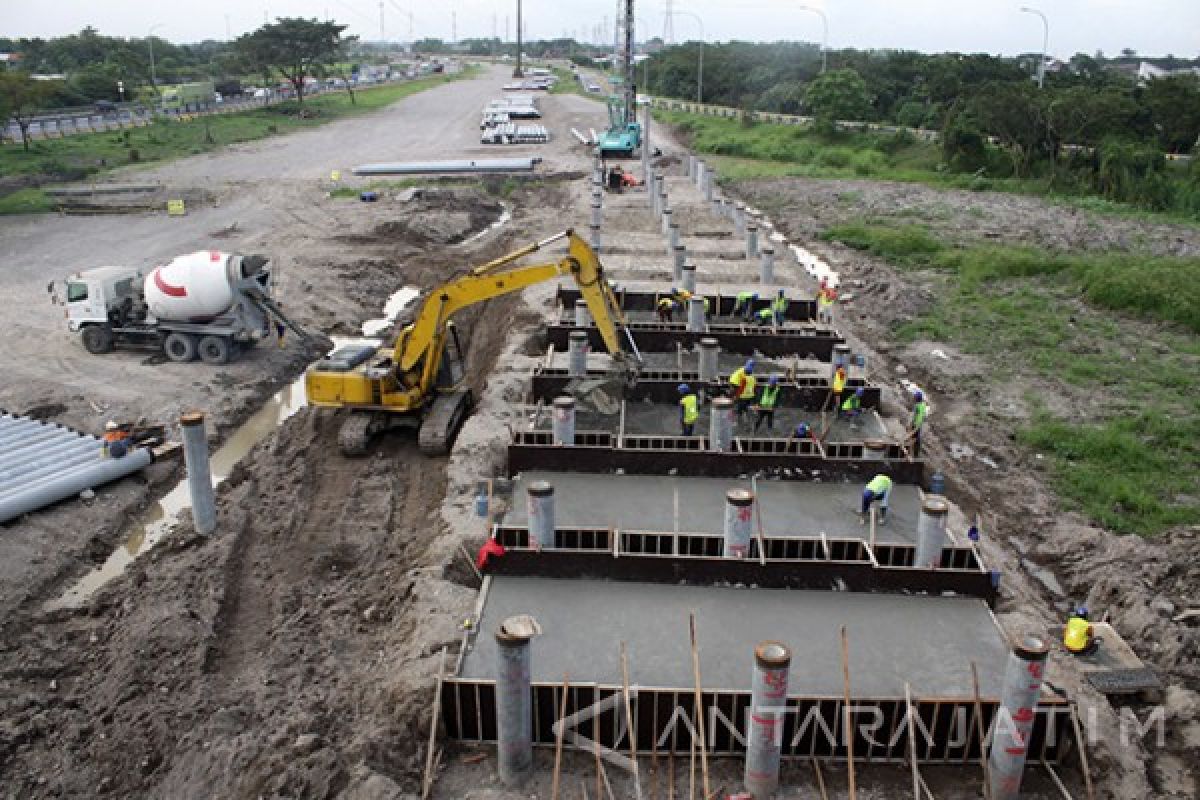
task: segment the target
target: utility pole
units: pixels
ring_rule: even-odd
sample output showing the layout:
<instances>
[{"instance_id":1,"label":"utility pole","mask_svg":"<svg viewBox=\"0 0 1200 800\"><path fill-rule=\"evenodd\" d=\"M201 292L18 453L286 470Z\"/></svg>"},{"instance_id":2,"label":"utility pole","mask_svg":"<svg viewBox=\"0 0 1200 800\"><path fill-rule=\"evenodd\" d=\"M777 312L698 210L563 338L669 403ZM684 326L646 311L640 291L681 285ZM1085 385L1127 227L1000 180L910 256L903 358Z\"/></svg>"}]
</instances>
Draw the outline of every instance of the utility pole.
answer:
<instances>
[{"instance_id":1,"label":"utility pole","mask_svg":"<svg viewBox=\"0 0 1200 800\"><path fill-rule=\"evenodd\" d=\"M230 18L228 14L224 14L224 18L226 30L226 36L227 40L231 40L231 33Z\"/></svg>"},{"instance_id":2,"label":"utility pole","mask_svg":"<svg viewBox=\"0 0 1200 800\"><path fill-rule=\"evenodd\" d=\"M452 44L457 42L457 32L456 11L452 11Z\"/></svg>"},{"instance_id":3,"label":"utility pole","mask_svg":"<svg viewBox=\"0 0 1200 800\"><path fill-rule=\"evenodd\" d=\"M380 0L379 5L380 34L380 40L381 42L385 41L384 10L384 5L383 0Z\"/></svg>"},{"instance_id":4,"label":"utility pole","mask_svg":"<svg viewBox=\"0 0 1200 800\"><path fill-rule=\"evenodd\" d=\"M523 32L522 25L522 0L517 0L517 19L516 62L513 77L519 78L523 77L522 64L522 53L523 45L522 36Z\"/></svg>"},{"instance_id":5,"label":"utility pole","mask_svg":"<svg viewBox=\"0 0 1200 800\"><path fill-rule=\"evenodd\" d=\"M1036 9L1029 7L1021 7L1019 11L1036 15L1041 19L1043 26L1043 44L1037 72L1037 81L1039 90L1043 88L1044 84L1045 65L1048 46L1048 21L1044 13Z\"/></svg>"},{"instance_id":6,"label":"utility pole","mask_svg":"<svg viewBox=\"0 0 1200 800\"><path fill-rule=\"evenodd\" d=\"M663 34L664 45L670 45L674 43L673 19L674 14L673 7L673 0L665 0L665 14Z\"/></svg>"}]
</instances>

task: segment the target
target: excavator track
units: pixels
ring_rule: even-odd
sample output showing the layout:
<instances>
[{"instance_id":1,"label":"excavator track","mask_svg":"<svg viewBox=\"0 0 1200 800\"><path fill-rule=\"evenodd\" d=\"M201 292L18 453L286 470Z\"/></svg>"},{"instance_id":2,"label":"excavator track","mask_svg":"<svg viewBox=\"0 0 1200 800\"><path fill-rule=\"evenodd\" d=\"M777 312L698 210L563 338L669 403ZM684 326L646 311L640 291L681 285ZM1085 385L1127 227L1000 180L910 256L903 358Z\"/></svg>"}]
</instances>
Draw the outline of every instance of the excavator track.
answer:
<instances>
[{"instance_id":1,"label":"excavator track","mask_svg":"<svg viewBox=\"0 0 1200 800\"><path fill-rule=\"evenodd\" d=\"M347 415L338 432L338 439L339 447L344 456L355 457L366 455L370 441L372 431L373 415L369 413L352 412Z\"/></svg>"},{"instance_id":2,"label":"excavator track","mask_svg":"<svg viewBox=\"0 0 1200 800\"><path fill-rule=\"evenodd\" d=\"M447 454L460 427L473 407L473 395L469 389L465 389L441 395L434 401L421 424L418 434L418 446L422 453L432 456L438 456Z\"/></svg>"}]
</instances>

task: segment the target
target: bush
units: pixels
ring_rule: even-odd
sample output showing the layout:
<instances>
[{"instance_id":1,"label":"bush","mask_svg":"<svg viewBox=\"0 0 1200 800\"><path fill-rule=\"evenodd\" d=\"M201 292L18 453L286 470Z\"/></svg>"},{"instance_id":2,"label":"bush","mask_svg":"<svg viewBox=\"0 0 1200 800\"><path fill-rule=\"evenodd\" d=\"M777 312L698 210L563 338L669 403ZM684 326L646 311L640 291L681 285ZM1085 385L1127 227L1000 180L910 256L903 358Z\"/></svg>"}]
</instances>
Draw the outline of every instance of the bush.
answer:
<instances>
[{"instance_id":1,"label":"bush","mask_svg":"<svg viewBox=\"0 0 1200 800\"><path fill-rule=\"evenodd\" d=\"M914 225L893 228L856 223L833 226L820 236L825 240L836 241L853 248L865 251L901 266L928 266L932 264L934 256L943 251L944 246L923 227Z\"/></svg>"},{"instance_id":2,"label":"bush","mask_svg":"<svg viewBox=\"0 0 1200 800\"><path fill-rule=\"evenodd\" d=\"M845 147L825 147L817 154L816 163L822 166L837 168L846 168L850 166L854 159L856 154L852 149Z\"/></svg>"},{"instance_id":3,"label":"bush","mask_svg":"<svg viewBox=\"0 0 1200 800\"><path fill-rule=\"evenodd\" d=\"M852 158L852 165L855 173L861 176L868 176L876 174L884 170L887 166L887 161L883 154L878 151L872 150L864 150L854 154Z\"/></svg>"}]
</instances>

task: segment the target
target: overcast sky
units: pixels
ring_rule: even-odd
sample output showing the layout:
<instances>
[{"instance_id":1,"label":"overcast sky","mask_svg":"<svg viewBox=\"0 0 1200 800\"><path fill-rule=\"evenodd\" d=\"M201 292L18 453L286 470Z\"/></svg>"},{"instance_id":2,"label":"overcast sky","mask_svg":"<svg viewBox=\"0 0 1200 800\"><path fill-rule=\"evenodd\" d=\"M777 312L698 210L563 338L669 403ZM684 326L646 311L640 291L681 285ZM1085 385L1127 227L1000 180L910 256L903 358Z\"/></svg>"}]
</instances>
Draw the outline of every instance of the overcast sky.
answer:
<instances>
[{"instance_id":1,"label":"overcast sky","mask_svg":"<svg viewBox=\"0 0 1200 800\"><path fill-rule=\"evenodd\" d=\"M49 37L75 32L89 24L108 35L143 36L155 25L155 34L179 43L237 35L261 25L265 15L334 18L365 39L379 39L380 0L202 0L57 0L46 6L27 0L0 0L0 35ZM808 5L823 9L828 14L830 47L885 48L1013 54L1041 49L1042 25L1037 16L1019 12L1023 0L809 0ZM1148 55L1200 56L1200 0L1024 0L1041 9L1049 19L1051 53L1066 57L1076 52L1116 54L1127 47ZM707 40L795 40L821 41L821 18L788 0L674 0L675 10L700 16ZM515 36L515 0L383 0L384 33L389 40L409 40L410 22L415 35L451 39L453 17L457 17L457 38L503 35L508 17L510 35ZM574 34L587 39L606 17L610 32L617 0L524 0L525 27L532 39ZM638 37L663 34L665 0L643 0L637 5ZM675 39L697 38L700 27L693 18L681 13L674 18Z\"/></svg>"}]
</instances>

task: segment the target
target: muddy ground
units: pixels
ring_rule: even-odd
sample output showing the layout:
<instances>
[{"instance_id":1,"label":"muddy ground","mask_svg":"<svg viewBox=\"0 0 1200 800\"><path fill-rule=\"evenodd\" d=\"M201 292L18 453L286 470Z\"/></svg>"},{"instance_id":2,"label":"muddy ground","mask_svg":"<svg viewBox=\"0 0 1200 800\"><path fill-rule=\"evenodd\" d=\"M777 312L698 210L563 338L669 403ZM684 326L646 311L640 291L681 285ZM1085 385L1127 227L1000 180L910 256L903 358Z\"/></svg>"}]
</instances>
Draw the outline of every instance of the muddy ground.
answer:
<instances>
[{"instance_id":1,"label":"muddy ground","mask_svg":"<svg viewBox=\"0 0 1200 800\"><path fill-rule=\"evenodd\" d=\"M950 240L1037 244L1062 249L1127 249L1176 254L1200 253L1200 229L1087 212L1024 196L937 190L922 186L873 182L791 179L743 182L735 189L752 203L766 208L786 235L803 240L836 270L854 299L840 311L841 332L849 334L856 352L867 352L875 379L887 387L892 410L902 413L898 380L908 378L929 389L935 414L923 453L947 477L951 497L967 511L985 512L985 555L1006 575L999 616L1006 625L1034 625L1052 632L1072 604L1085 603L1097 615L1104 614L1168 687L1163 696L1112 704L1085 685L1073 685L1070 663L1055 664L1083 708L1100 708L1098 728L1105 729L1123 706L1143 720L1164 704L1167 736L1160 747L1150 735L1133 747L1118 747L1113 732L1092 751L1102 796L1188 798L1200 794L1200 621L1178 615L1200 604L1200 566L1195 557L1200 531L1185 528L1169 531L1152 539L1114 535L1061 508L1038 455L1017 444L1013 432L1031 416L1029 397L1051 398L1050 405L1085 416L1093 410L1127 406L1128 398L1072 387L957 352L950 343L925 341L903 344L894 341L894 327L930 308L943 284L935 275L896 269L879 259L815 239L828 226L869 217L918 222ZM1122 319L1121 339L1113 344L1140 354L1160 334L1157 325ZM1100 313L1079 303L1068 310L1075 315Z\"/></svg>"}]
</instances>

